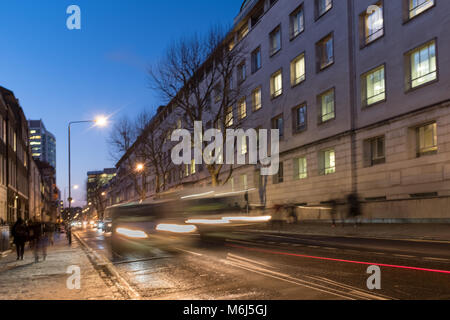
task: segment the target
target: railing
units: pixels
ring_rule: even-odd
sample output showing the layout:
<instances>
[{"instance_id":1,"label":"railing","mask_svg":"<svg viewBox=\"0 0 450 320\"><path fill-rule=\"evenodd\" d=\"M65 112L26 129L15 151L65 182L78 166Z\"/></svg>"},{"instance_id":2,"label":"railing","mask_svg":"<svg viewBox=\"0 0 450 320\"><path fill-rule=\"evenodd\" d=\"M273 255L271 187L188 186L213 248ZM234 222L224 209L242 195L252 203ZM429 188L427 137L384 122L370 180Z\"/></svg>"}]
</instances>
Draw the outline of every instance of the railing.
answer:
<instances>
[{"instance_id":1,"label":"railing","mask_svg":"<svg viewBox=\"0 0 450 320\"><path fill-rule=\"evenodd\" d=\"M10 249L10 227L8 226L0 226L0 253L6 251Z\"/></svg>"}]
</instances>

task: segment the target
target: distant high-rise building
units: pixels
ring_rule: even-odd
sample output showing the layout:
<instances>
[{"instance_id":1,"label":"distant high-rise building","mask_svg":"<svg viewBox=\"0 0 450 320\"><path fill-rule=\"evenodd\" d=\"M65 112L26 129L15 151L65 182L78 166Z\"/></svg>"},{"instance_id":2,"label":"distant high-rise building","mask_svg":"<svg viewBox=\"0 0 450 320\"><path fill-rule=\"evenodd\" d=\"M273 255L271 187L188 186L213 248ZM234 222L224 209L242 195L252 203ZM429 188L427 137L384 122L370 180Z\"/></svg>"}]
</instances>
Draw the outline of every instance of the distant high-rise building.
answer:
<instances>
[{"instance_id":1,"label":"distant high-rise building","mask_svg":"<svg viewBox=\"0 0 450 320\"><path fill-rule=\"evenodd\" d=\"M30 133L30 144L33 158L40 161L49 163L52 167L56 169L56 141L55 137L51 132L47 131L44 124L42 120L30 120L28 121Z\"/></svg>"}]
</instances>

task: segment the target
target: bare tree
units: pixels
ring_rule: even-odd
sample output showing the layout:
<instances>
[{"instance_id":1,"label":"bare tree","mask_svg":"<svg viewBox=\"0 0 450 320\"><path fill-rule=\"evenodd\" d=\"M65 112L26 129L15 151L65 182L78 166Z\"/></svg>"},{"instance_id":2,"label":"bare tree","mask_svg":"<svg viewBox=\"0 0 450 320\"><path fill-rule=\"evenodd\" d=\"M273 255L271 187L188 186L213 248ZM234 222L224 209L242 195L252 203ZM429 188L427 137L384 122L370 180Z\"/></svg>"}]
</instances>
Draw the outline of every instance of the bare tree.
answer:
<instances>
[{"instance_id":1,"label":"bare tree","mask_svg":"<svg viewBox=\"0 0 450 320\"><path fill-rule=\"evenodd\" d=\"M243 83L233 76L239 65L245 60L245 46L242 40L238 46L230 48L229 43L234 35L225 33L222 27L213 27L204 38L197 35L190 38L184 38L170 45L161 61L149 70L151 88L157 91L167 103L181 110L185 119L184 127L189 130L193 130L195 122L202 122L204 126L209 123L221 131L223 141L226 141L226 128L230 128L229 118L227 116L229 108L234 106L240 98L244 90ZM229 166L229 175L224 181L220 181L220 175L224 168L224 164L206 164L213 186L226 183L232 175L232 166Z\"/></svg>"},{"instance_id":2,"label":"bare tree","mask_svg":"<svg viewBox=\"0 0 450 320\"><path fill-rule=\"evenodd\" d=\"M130 148L135 141L137 136L137 132L135 127L132 121L127 117L125 116L116 121L113 127L109 138L108 143L111 147L109 152L112 159L118 162L122 157Z\"/></svg>"}]
</instances>

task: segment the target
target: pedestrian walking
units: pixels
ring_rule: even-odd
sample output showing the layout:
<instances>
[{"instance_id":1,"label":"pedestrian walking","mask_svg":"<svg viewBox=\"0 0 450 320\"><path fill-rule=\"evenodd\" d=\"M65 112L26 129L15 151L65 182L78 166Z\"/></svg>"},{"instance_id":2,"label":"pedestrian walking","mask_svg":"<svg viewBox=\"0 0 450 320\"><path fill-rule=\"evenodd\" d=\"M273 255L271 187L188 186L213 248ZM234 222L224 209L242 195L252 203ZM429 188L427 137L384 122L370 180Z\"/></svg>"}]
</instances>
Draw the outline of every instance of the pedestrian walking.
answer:
<instances>
[{"instance_id":1,"label":"pedestrian walking","mask_svg":"<svg viewBox=\"0 0 450 320\"><path fill-rule=\"evenodd\" d=\"M39 252L42 248L43 227L41 223L39 222L34 218L30 226L30 237L31 240L34 253L35 261L36 263L39 262Z\"/></svg>"},{"instance_id":2,"label":"pedestrian walking","mask_svg":"<svg viewBox=\"0 0 450 320\"><path fill-rule=\"evenodd\" d=\"M54 245L54 238L55 224L51 223L46 223L44 226L44 231L48 239L49 244Z\"/></svg>"},{"instance_id":3,"label":"pedestrian walking","mask_svg":"<svg viewBox=\"0 0 450 320\"><path fill-rule=\"evenodd\" d=\"M335 200L331 200L330 203L330 215L332 222L332 227L336 227L336 223L337 207L337 201Z\"/></svg>"},{"instance_id":4,"label":"pedestrian walking","mask_svg":"<svg viewBox=\"0 0 450 320\"><path fill-rule=\"evenodd\" d=\"M361 214L360 202L357 194L351 193L353 194L348 195L347 199L349 207L349 217L354 218L355 227L356 227L358 222L358 218Z\"/></svg>"},{"instance_id":5,"label":"pedestrian walking","mask_svg":"<svg viewBox=\"0 0 450 320\"><path fill-rule=\"evenodd\" d=\"M17 260L23 260L25 244L27 240L27 228L23 220L19 217L14 225L12 229L12 235L14 239L13 241L16 247L17 255Z\"/></svg>"},{"instance_id":6,"label":"pedestrian walking","mask_svg":"<svg viewBox=\"0 0 450 320\"><path fill-rule=\"evenodd\" d=\"M70 223L66 223L65 226L66 233L69 244L70 246L72 243L72 230L71 225Z\"/></svg>"}]
</instances>

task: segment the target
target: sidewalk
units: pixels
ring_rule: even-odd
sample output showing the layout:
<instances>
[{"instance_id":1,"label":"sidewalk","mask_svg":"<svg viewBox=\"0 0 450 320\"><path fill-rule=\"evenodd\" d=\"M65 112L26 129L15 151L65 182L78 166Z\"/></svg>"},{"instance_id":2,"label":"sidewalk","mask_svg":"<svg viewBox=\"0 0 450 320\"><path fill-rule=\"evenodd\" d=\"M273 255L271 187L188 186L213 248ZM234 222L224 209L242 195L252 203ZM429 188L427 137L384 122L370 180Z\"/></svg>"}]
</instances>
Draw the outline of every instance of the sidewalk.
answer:
<instances>
[{"instance_id":1,"label":"sidewalk","mask_svg":"<svg viewBox=\"0 0 450 320\"><path fill-rule=\"evenodd\" d=\"M39 263L35 263L33 252L26 243L24 261L16 261L16 254L14 250L5 257L0 258L0 300L102 300L121 299L120 293L113 287L107 285L98 272L93 266L78 241L74 239L71 247L68 246L65 234L61 234L53 246L48 246L48 253L46 261L42 261L42 256ZM70 275L66 273L69 266L77 265L81 268L81 290L69 290L66 283Z\"/></svg>"},{"instance_id":2,"label":"sidewalk","mask_svg":"<svg viewBox=\"0 0 450 320\"><path fill-rule=\"evenodd\" d=\"M266 226L253 231L260 231L287 234L317 235L324 236L332 236L355 237L389 239L414 240L422 240L450 242L450 224L363 224L356 227L352 224L340 225L333 227L329 224L320 222L316 223L285 224L281 227L275 226L274 227Z\"/></svg>"}]
</instances>

